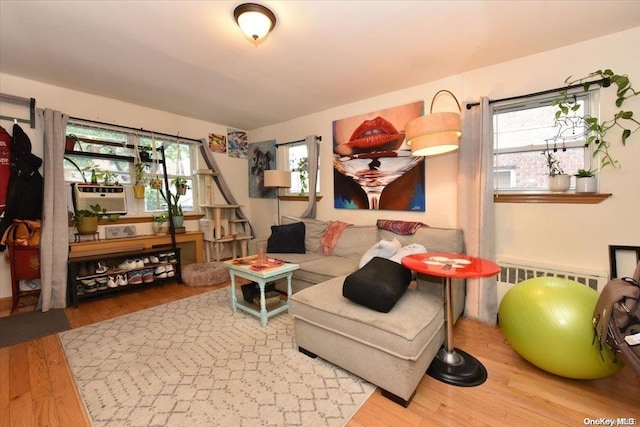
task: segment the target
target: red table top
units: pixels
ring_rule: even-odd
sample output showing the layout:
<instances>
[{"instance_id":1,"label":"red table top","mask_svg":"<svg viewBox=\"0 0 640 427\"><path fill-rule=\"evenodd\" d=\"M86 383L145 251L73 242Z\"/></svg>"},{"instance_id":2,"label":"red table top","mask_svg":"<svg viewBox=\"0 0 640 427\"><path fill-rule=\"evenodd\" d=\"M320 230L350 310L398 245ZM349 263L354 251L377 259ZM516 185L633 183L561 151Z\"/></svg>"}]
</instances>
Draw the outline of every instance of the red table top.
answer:
<instances>
[{"instance_id":1,"label":"red table top","mask_svg":"<svg viewBox=\"0 0 640 427\"><path fill-rule=\"evenodd\" d=\"M462 278L471 278L490 277L498 274L501 270L500 266L491 261L484 259L461 254L436 252L428 252L430 253L416 254L403 257L401 261L404 266L419 273L441 277Z\"/></svg>"}]
</instances>

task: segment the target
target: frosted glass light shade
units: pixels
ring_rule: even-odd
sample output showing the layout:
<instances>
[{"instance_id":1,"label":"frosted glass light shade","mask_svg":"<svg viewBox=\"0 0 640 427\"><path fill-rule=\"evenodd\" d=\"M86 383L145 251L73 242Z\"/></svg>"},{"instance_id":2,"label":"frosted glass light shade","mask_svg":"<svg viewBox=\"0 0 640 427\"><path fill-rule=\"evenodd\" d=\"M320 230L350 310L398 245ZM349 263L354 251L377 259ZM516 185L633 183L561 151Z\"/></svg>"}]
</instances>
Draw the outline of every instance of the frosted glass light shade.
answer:
<instances>
[{"instance_id":1,"label":"frosted glass light shade","mask_svg":"<svg viewBox=\"0 0 640 427\"><path fill-rule=\"evenodd\" d=\"M246 3L238 6L234 11L234 16L236 21L244 34L256 41L257 41L263 38L274 28L276 21L275 15L267 8L261 5L252 3Z\"/></svg>"},{"instance_id":2,"label":"frosted glass light shade","mask_svg":"<svg viewBox=\"0 0 640 427\"><path fill-rule=\"evenodd\" d=\"M289 171L273 170L266 170L264 173L264 186L270 188L291 188L291 174Z\"/></svg>"}]
</instances>

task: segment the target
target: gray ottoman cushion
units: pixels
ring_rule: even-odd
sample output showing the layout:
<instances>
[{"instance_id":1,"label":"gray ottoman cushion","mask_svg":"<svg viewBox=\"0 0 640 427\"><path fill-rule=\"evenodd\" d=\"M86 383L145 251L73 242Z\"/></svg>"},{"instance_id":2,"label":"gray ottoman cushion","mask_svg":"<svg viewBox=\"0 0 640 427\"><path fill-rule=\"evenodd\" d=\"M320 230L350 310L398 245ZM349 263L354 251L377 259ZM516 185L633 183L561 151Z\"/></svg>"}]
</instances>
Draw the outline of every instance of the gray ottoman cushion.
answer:
<instances>
[{"instance_id":1,"label":"gray ottoman cushion","mask_svg":"<svg viewBox=\"0 0 640 427\"><path fill-rule=\"evenodd\" d=\"M444 323L444 314L442 300L411 286L396 304L395 308L388 313L381 313L355 303L342 296L342 289L345 276L341 276L295 293L290 299L291 314L295 317L380 350L405 360L416 360Z\"/></svg>"},{"instance_id":2,"label":"gray ottoman cushion","mask_svg":"<svg viewBox=\"0 0 640 427\"><path fill-rule=\"evenodd\" d=\"M207 286L221 283L229 280L229 270L220 262L209 262L205 263L195 263L185 266L182 270L182 278L185 283L190 286Z\"/></svg>"}]
</instances>

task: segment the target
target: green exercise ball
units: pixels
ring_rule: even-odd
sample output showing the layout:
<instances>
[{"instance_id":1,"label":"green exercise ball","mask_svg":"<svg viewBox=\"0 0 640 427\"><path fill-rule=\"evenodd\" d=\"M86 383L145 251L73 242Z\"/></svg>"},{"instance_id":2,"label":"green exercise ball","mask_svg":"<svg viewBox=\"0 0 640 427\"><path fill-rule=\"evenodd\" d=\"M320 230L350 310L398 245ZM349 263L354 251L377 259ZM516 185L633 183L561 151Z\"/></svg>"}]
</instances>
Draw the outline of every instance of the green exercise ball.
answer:
<instances>
[{"instance_id":1,"label":"green exercise ball","mask_svg":"<svg viewBox=\"0 0 640 427\"><path fill-rule=\"evenodd\" d=\"M552 277L539 277L523 281L516 285L505 294L499 306L499 325L511 346L525 359L541 369L563 377L578 379L594 379L607 377L619 371L624 366L620 359L615 360L613 352L606 346L600 351L599 344L594 338L594 329L592 323L592 316L599 294L587 286L570 280Z\"/></svg>"}]
</instances>

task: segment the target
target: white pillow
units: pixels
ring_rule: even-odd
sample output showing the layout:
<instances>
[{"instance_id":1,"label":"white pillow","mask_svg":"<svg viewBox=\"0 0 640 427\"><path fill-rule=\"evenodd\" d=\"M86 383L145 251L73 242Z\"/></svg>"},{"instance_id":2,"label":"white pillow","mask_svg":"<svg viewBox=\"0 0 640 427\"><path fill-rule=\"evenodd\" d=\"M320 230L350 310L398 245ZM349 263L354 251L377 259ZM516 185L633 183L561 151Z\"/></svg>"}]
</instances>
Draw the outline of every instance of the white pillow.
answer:
<instances>
[{"instance_id":1,"label":"white pillow","mask_svg":"<svg viewBox=\"0 0 640 427\"><path fill-rule=\"evenodd\" d=\"M414 243L400 248L390 259L390 260L401 264L401 259L405 256L422 253L426 253L427 251L423 245Z\"/></svg>"},{"instance_id":2,"label":"white pillow","mask_svg":"<svg viewBox=\"0 0 640 427\"><path fill-rule=\"evenodd\" d=\"M377 257L386 258L388 259L394 255L401 247L401 243L395 238L391 241L381 240L375 244L363 254L360 261L359 268L361 268L371 260L372 258Z\"/></svg>"}]
</instances>

